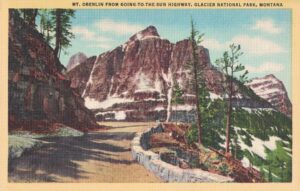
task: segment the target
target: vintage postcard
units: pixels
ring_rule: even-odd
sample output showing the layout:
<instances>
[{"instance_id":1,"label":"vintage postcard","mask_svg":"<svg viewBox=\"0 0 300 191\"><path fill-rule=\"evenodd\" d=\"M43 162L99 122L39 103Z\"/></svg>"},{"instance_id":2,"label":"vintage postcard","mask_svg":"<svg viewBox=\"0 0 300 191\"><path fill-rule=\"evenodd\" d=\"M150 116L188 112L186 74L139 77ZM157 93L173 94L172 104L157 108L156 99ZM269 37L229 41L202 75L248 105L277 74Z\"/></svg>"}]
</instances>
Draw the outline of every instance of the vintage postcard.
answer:
<instances>
[{"instance_id":1,"label":"vintage postcard","mask_svg":"<svg viewBox=\"0 0 300 191\"><path fill-rule=\"evenodd\" d=\"M198 190L202 189L215 190L299 190L299 185L299 112L299 50L299 33L300 3L296 1L257 1L253 2L239 1L122 1L67 1L57 2L12 0L1 2L1 84L3 88L1 95L1 141L1 190L142 190Z\"/></svg>"}]
</instances>

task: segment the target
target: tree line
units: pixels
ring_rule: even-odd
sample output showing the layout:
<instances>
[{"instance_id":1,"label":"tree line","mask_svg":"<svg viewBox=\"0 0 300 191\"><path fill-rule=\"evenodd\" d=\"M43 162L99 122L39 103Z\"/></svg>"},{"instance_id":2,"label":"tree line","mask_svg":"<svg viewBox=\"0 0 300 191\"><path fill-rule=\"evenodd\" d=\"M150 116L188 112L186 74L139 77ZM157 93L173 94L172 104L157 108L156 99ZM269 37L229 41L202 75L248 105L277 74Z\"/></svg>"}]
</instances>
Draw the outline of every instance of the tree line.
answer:
<instances>
[{"instance_id":1,"label":"tree line","mask_svg":"<svg viewBox=\"0 0 300 191\"><path fill-rule=\"evenodd\" d=\"M202 133L204 129L207 132L205 129L208 123L213 123L213 121L218 119L213 119L216 115L215 107L220 106L220 112L222 112L220 105L223 103L211 103L209 92L206 86L204 74L206 71L205 65L199 57L199 46L203 40L204 34L195 29L195 24L192 18L191 20L191 30L189 39L191 43L192 51L191 58L186 65L190 72L191 77L190 84L195 94L196 107L195 124L197 128L197 140L199 146L203 145L203 137L208 136ZM223 87L223 100L226 100L226 124L225 128L226 134L226 139L225 148L226 156L231 156L230 147L232 127L232 116L233 110L232 101L238 92L234 85L236 81L243 85L247 80L247 76L248 72L242 64L240 63L239 58L242 54L240 45L231 44L228 51L224 52L221 58L217 59L215 62L219 69L223 74L223 79L222 83ZM182 90L179 86L175 78L174 81L173 94L174 96L172 102L176 105L184 103L181 97L183 94ZM220 116L219 120L222 120ZM196 136L191 134L190 136Z\"/></svg>"},{"instance_id":2,"label":"tree line","mask_svg":"<svg viewBox=\"0 0 300 191\"><path fill-rule=\"evenodd\" d=\"M255 112L249 114L248 112L238 108L233 109L233 100L238 94L238 89L248 81L248 72L239 59L243 54L240 45L233 44L229 45L229 49L222 54L215 62L218 70L222 72L223 78L221 82L222 86L222 99L211 100L208 90L206 86L204 74L206 70L205 66L200 58L199 46L203 40L204 34L196 30L193 20L191 20L191 27L190 38L192 51L190 61L185 64L190 71L191 78L190 83L196 98L196 107L195 122L186 134L188 144L196 142L199 148L202 146L212 146L219 150L223 148L218 144L223 141L219 134L225 134L225 156L237 159L248 158L251 164L260 168L261 175L267 182L280 181L291 181L292 174L291 171L291 151L286 151L287 148L291 150L291 139L287 136L291 134L291 120L283 114L274 111L270 113L266 111ZM238 144L238 136L244 135L243 141L248 145L252 145L250 133L262 140L268 140L270 136L277 136L284 140L289 140L285 142L283 141L276 142L276 149L272 150L266 149L267 158L263 159L255 154L251 154L248 150L242 151ZM174 81L172 102L176 108L175 115L177 124L177 105L185 103L182 97L184 93L175 78ZM243 128L239 130L234 129L233 126ZM281 128L273 128L277 126Z\"/></svg>"},{"instance_id":3,"label":"tree line","mask_svg":"<svg viewBox=\"0 0 300 191\"><path fill-rule=\"evenodd\" d=\"M75 37L71 30L72 18L76 17L75 16L75 10L69 9L19 9L18 11L21 17L24 21L26 23L31 27L38 29L41 33L48 44L53 47L55 55L59 58L62 50L65 52L67 48L71 46L71 40Z\"/></svg>"}]
</instances>

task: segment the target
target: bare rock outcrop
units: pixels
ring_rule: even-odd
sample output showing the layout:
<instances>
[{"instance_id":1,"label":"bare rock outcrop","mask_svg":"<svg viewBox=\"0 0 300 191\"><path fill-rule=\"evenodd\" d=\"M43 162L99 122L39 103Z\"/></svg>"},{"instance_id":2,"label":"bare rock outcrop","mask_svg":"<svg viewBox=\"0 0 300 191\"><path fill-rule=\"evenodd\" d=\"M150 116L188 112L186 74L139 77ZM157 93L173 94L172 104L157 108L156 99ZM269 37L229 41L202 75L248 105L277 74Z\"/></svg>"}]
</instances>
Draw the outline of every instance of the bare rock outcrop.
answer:
<instances>
[{"instance_id":1,"label":"bare rock outcrop","mask_svg":"<svg viewBox=\"0 0 300 191\"><path fill-rule=\"evenodd\" d=\"M10 9L9 18L9 106L9 128L15 128L26 124L38 124L40 120L42 124L63 123L69 126L81 129L86 129L94 127L98 127L93 113L84 106L84 101L78 92L70 87L71 82L67 79L63 73L65 69L58 59L55 55L53 50L45 41L42 35L34 28L28 25L21 19L16 11ZM30 128L30 126L25 128Z\"/></svg>"}]
</instances>

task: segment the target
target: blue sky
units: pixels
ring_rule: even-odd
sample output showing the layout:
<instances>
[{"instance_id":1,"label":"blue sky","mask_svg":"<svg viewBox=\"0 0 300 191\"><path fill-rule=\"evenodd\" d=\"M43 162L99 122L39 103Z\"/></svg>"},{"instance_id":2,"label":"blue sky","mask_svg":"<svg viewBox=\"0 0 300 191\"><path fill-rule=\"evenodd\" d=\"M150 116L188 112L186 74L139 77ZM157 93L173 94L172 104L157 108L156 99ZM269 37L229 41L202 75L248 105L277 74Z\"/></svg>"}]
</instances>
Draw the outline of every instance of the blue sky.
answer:
<instances>
[{"instance_id":1,"label":"blue sky","mask_svg":"<svg viewBox=\"0 0 300 191\"><path fill-rule=\"evenodd\" d=\"M205 33L203 45L209 49L212 64L224 51L228 49L228 45L233 42L241 45L244 54L240 60L250 72L249 77L260 77L271 73L283 81L287 89L290 99L291 99L291 14L290 10L234 10L226 9L206 10L202 9L184 10L169 9L145 10L98 10L94 10L77 10L75 18L73 20L73 31L76 37L72 41L72 47L68 48L68 55L61 55L61 60L63 64L67 64L70 56L78 52L82 52L89 56L98 55L104 52L112 49L126 42L130 36L150 25L154 25L162 38L166 38L172 42L176 42L189 36L190 28L190 17L192 16L196 24L197 29L202 33Z\"/></svg>"}]
</instances>

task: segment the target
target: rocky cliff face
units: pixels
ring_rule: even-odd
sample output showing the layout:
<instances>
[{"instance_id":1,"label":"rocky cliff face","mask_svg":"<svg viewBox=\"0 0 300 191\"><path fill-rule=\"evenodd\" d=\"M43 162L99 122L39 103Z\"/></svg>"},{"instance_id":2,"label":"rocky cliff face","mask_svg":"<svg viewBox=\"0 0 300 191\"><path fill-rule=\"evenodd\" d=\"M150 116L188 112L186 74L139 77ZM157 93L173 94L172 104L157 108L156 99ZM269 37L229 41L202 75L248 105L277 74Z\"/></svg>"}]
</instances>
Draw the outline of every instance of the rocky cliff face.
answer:
<instances>
[{"instance_id":1,"label":"rocky cliff face","mask_svg":"<svg viewBox=\"0 0 300 191\"><path fill-rule=\"evenodd\" d=\"M69 71L73 69L73 68L77 66L81 63L85 62L87 60L87 56L83 53L81 52L77 52L79 53L72 55L74 56L71 56L67 65L67 71Z\"/></svg>"},{"instance_id":2,"label":"rocky cliff face","mask_svg":"<svg viewBox=\"0 0 300 191\"><path fill-rule=\"evenodd\" d=\"M131 37L122 45L112 50L99 55L94 61L94 63L89 65L84 72L80 72L87 63L82 63L67 74L72 83L72 88L79 88L80 92L85 100L85 105L89 108L94 110L98 119L135 120L163 120L170 119L175 110L187 112L194 109L194 104L195 96L190 85L190 71L186 66L191 59L192 51L191 42L186 39L178 42L174 44L165 39L160 38L159 34L154 26L150 26ZM198 47L199 63L203 65L205 72L205 83L209 90L212 99L219 98L222 91L222 86L221 84L223 76L210 62L209 51L202 46ZM183 89L185 104L177 107L172 107L171 102L173 85L175 80L179 83L179 86ZM236 97L241 101L247 100L247 105L251 106L251 96L244 92L240 91ZM260 104L255 102L255 106ZM90 74L88 78L88 70ZM235 85L236 89L239 86Z\"/></svg>"},{"instance_id":3,"label":"rocky cliff face","mask_svg":"<svg viewBox=\"0 0 300 191\"><path fill-rule=\"evenodd\" d=\"M82 95L82 93L86 87L86 84L89 79L91 71L93 67L97 57L95 56L91 56L93 57L88 58L74 69L67 72L66 76L71 80L71 88L76 89L77 89L79 94Z\"/></svg>"},{"instance_id":4,"label":"rocky cliff face","mask_svg":"<svg viewBox=\"0 0 300 191\"><path fill-rule=\"evenodd\" d=\"M289 98L286 90L284 84L273 75L267 75L267 76L260 78L256 78L252 79L249 83L246 84L246 86L250 87L256 94L267 101L278 110L290 116L292 115L292 105Z\"/></svg>"},{"instance_id":5,"label":"rocky cliff face","mask_svg":"<svg viewBox=\"0 0 300 191\"><path fill-rule=\"evenodd\" d=\"M53 50L44 40L41 34L35 29L30 27L23 22L15 11L10 11L9 17L9 123L9 128L15 128L19 125L27 124L27 122L47 121L47 124L56 123L62 123L76 128L85 129L92 127L96 127L95 116L84 105L84 101L79 94L70 87L70 82L61 72L64 68L58 59L54 54Z\"/></svg>"}]
</instances>

